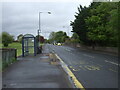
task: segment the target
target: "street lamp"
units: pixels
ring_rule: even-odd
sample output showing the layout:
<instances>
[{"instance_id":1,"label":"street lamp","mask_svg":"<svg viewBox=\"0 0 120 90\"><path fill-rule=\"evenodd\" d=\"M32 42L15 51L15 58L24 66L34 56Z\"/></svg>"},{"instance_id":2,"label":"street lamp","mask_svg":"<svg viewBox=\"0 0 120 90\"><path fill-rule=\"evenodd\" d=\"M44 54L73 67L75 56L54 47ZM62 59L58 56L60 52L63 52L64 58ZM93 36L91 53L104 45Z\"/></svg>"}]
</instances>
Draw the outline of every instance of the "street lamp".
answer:
<instances>
[{"instance_id":1,"label":"street lamp","mask_svg":"<svg viewBox=\"0 0 120 90\"><path fill-rule=\"evenodd\" d=\"M46 13L51 14L51 12L39 12L39 23L38 36L38 47L39 45L39 39L40 37L39 36L41 31L41 27L40 16L41 13Z\"/></svg>"}]
</instances>

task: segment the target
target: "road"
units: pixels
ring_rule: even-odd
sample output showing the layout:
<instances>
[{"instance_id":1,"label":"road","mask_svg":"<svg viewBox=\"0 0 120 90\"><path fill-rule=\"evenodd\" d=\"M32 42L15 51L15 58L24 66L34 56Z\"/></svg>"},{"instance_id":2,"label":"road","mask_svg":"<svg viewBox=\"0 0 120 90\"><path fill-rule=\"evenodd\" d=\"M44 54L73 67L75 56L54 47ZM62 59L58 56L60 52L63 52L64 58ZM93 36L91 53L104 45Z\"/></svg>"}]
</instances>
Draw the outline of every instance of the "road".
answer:
<instances>
[{"instance_id":1,"label":"road","mask_svg":"<svg viewBox=\"0 0 120 90\"><path fill-rule=\"evenodd\" d=\"M48 52L54 51L68 66L75 75L82 85L86 88L118 88L118 69L119 65L118 64L118 60L117 56L107 55L109 54L104 54L92 51L83 50L66 46L60 46L48 44L45 45L45 47L50 51Z\"/></svg>"}]
</instances>

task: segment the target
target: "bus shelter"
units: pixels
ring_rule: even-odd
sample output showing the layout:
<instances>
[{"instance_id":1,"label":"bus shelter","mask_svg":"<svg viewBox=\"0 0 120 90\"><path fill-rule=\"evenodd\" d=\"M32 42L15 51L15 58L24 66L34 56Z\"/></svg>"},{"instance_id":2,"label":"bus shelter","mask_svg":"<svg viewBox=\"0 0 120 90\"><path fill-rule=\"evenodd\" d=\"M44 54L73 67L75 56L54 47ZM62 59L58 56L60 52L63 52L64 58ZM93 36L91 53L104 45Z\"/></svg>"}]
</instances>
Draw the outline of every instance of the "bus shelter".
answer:
<instances>
[{"instance_id":1,"label":"bus shelter","mask_svg":"<svg viewBox=\"0 0 120 90\"><path fill-rule=\"evenodd\" d=\"M35 57L37 53L36 39L36 37L35 37L31 34L25 34L22 38L22 55L23 57L29 55L30 54L34 54Z\"/></svg>"}]
</instances>

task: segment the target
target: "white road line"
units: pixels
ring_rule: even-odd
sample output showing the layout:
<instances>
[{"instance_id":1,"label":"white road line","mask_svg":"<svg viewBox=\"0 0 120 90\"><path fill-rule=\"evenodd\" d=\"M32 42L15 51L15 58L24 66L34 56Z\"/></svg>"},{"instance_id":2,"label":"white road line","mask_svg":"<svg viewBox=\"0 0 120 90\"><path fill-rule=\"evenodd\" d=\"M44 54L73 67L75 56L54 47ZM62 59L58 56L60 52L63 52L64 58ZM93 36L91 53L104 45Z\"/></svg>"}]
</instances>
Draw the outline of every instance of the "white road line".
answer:
<instances>
[{"instance_id":1,"label":"white road line","mask_svg":"<svg viewBox=\"0 0 120 90\"><path fill-rule=\"evenodd\" d=\"M61 46L61 47L67 51L69 51L70 53L71 50L65 47Z\"/></svg>"},{"instance_id":2,"label":"white road line","mask_svg":"<svg viewBox=\"0 0 120 90\"><path fill-rule=\"evenodd\" d=\"M66 49L65 50L70 52L72 50Z\"/></svg>"},{"instance_id":3,"label":"white road line","mask_svg":"<svg viewBox=\"0 0 120 90\"><path fill-rule=\"evenodd\" d=\"M105 62L107 62L118 66L119 65L120 66L119 64L111 61L105 60Z\"/></svg>"},{"instance_id":4,"label":"white road line","mask_svg":"<svg viewBox=\"0 0 120 90\"><path fill-rule=\"evenodd\" d=\"M84 54L83 55L91 58L95 58L95 57L90 55Z\"/></svg>"}]
</instances>

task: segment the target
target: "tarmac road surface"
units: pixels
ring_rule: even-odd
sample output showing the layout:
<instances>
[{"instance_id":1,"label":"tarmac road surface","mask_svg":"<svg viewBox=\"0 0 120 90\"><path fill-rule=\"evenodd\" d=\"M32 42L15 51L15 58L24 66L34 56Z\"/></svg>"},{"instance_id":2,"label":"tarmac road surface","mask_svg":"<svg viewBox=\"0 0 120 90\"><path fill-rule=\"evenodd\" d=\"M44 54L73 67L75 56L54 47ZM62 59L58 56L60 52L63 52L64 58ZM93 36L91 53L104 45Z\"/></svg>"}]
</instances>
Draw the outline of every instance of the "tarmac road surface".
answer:
<instances>
[{"instance_id":1,"label":"tarmac road surface","mask_svg":"<svg viewBox=\"0 0 120 90\"><path fill-rule=\"evenodd\" d=\"M49 52L50 52L54 51L68 66L75 75L80 82L84 87L85 88L118 88L118 69L119 65L118 64L118 60L117 56L114 56L106 54L99 53L97 52L84 50L73 48L66 46L60 46L48 44L45 45L46 49L48 46Z\"/></svg>"}]
</instances>

